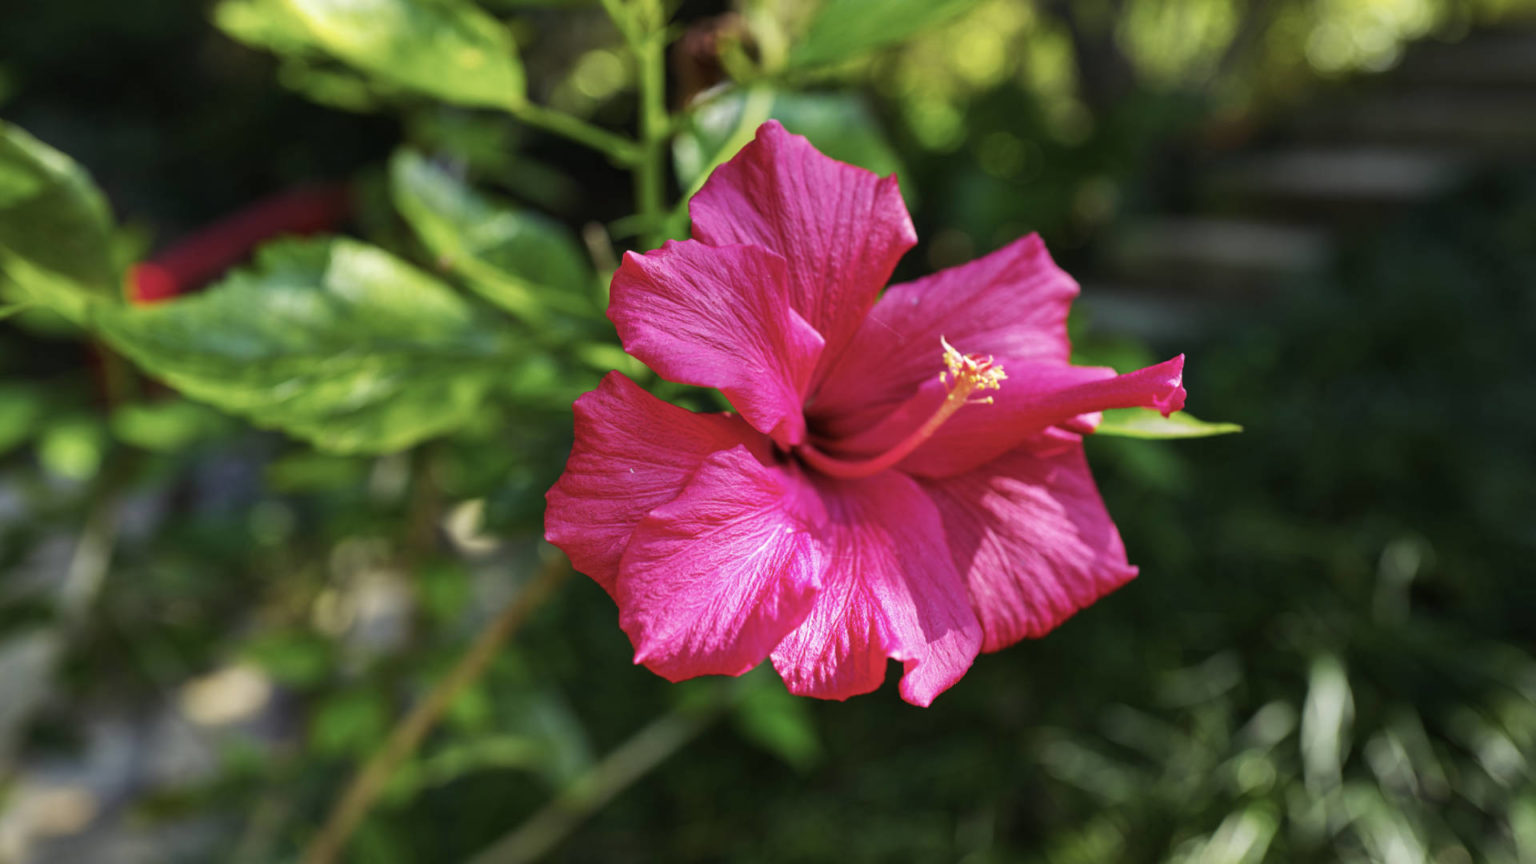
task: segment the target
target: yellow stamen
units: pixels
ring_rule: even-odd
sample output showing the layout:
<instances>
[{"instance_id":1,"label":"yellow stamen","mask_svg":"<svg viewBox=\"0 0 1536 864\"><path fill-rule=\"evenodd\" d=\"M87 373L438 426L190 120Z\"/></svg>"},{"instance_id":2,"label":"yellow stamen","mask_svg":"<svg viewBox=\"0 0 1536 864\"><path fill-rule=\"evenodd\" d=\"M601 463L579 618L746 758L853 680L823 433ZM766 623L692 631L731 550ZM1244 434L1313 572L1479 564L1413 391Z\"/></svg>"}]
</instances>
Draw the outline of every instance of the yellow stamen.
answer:
<instances>
[{"instance_id":1,"label":"yellow stamen","mask_svg":"<svg viewBox=\"0 0 1536 864\"><path fill-rule=\"evenodd\" d=\"M848 461L827 455L809 444L800 445L797 450L807 464L829 475L848 478L865 477L894 466L915 450L964 405L992 404L992 397L971 398L974 392L999 389L1007 376L992 356L963 355L941 336L945 370L939 373L939 381L949 389L945 400L927 420L900 442L882 454L866 460Z\"/></svg>"}]
</instances>

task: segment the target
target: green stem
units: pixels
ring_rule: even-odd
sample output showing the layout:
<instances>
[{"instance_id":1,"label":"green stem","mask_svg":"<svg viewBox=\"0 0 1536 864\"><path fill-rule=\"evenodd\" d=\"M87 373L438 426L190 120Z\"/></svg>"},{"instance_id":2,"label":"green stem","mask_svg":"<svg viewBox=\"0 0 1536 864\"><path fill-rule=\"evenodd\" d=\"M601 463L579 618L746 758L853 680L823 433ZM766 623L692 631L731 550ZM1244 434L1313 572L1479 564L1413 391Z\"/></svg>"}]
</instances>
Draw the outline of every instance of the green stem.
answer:
<instances>
[{"instance_id":1,"label":"green stem","mask_svg":"<svg viewBox=\"0 0 1536 864\"><path fill-rule=\"evenodd\" d=\"M633 166L640 162L643 148L633 140L607 131L572 115L529 102L510 110L520 120L530 125L571 139L604 153L621 165Z\"/></svg>"},{"instance_id":2,"label":"green stem","mask_svg":"<svg viewBox=\"0 0 1536 864\"><path fill-rule=\"evenodd\" d=\"M650 19L643 52L640 57L641 140L645 150L638 174L639 212L644 216L648 231L647 245L655 247L664 239L662 226L667 208L664 193L666 146L670 123L665 105L665 13L659 0L650 0L646 4Z\"/></svg>"},{"instance_id":3,"label":"green stem","mask_svg":"<svg viewBox=\"0 0 1536 864\"><path fill-rule=\"evenodd\" d=\"M666 145L672 133L672 122L665 105L666 72L665 59L667 14L663 0L602 0L604 8L624 38L636 61L639 139L637 160L631 165L635 178L636 218L642 229L642 242L648 249L658 246L666 237L667 211L665 188Z\"/></svg>"}]
</instances>

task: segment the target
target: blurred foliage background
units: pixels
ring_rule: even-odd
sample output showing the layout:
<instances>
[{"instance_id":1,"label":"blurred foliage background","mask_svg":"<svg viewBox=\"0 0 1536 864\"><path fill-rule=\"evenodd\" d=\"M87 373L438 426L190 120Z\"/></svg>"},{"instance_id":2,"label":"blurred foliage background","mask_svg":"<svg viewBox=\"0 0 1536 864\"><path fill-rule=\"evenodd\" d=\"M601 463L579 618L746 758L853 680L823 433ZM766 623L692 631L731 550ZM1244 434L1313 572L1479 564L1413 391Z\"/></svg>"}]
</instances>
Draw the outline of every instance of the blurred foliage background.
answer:
<instances>
[{"instance_id":1,"label":"blurred foliage background","mask_svg":"<svg viewBox=\"0 0 1536 864\"><path fill-rule=\"evenodd\" d=\"M1141 577L1046 638L986 657L930 710L900 704L893 687L843 704L790 699L770 674L673 686L634 666L608 597L583 578L562 583L391 779L344 853L357 862L563 861L1512 862L1536 860L1536 407L1536 7L1519 0L754 0L671 3L638 41L607 12L654 8L645 2L190 0L8 0L0 10L0 271L0 779L0 862L296 861L352 773L511 600L562 563L540 540L543 493L563 467L573 398L614 367L695 408L708 397L653 381L619 350L600 312L617 254L687 232L681 201L769 115L838 158L899 175L922 240L897 277L953 265L1036 229L1085 288L1074 323L1081 359L1124 367L1183 350L1192 411L1245 424L1245 435L1190 441L1090 440L1090 457ZM160 303L125 303L118 282L129 263L162 260L207 224L287 188L342 183L350 204L330 236L280 242ZM38 176L66 178L69 221L21 209ZM105 199L89 195L57 150L87 170Z\"/></svg>"}]
</instances>

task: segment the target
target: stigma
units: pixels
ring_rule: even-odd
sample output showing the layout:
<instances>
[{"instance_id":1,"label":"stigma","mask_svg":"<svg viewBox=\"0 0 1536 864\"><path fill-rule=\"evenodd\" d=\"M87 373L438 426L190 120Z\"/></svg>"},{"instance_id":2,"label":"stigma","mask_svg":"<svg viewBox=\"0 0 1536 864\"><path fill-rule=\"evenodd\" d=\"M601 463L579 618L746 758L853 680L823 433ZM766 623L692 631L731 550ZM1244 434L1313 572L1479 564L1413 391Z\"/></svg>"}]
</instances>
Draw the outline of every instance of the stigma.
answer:
<instances>
[{"instance_id":1,"label":"stigma","mask_svg":"<svg viewBox=\"0 0 1536 864\"><path fill-rule=\"evenodd\" d=\"M943 351L943 360L947 371L939 372L939 380L948 390L950 397L964 400L962 404L991 404L994 400L990 396L971 399L971 393L980 390L997 390L1001 388L1001 382L1007 378L1006 373L991 355L962 354L941 335L940 340Z\"/></svg>"}]
</instances>

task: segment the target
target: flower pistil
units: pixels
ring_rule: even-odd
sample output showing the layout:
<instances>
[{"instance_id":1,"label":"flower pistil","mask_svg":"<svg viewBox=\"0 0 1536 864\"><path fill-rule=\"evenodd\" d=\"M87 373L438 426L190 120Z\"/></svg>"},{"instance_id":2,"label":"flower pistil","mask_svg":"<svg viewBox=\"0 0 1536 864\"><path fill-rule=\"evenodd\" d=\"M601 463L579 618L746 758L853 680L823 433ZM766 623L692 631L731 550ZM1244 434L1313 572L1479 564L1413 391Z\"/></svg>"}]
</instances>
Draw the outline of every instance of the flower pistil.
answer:
<instances>
[{"instance_id":1,"label":"flower pistil","mask_svg":"<svg viewBox=\"0 0 1536 864\"><path fill-rule=\"evenodd\" d=\"M868 459L851 461L830 456L806 442L795 449L808 465L828 475L844 478L867 477L894 466L915 450L941 426L965 405L993 404L993 397L972 397L975 392L1000 389L1006 374L993 357L961 353L940 336L946 370L939 373L939 380L947 389L947 396L931 416L910 434L884 452Z\"/></svg>"}]
</instances>

